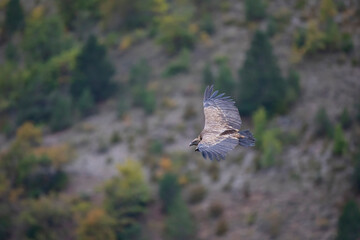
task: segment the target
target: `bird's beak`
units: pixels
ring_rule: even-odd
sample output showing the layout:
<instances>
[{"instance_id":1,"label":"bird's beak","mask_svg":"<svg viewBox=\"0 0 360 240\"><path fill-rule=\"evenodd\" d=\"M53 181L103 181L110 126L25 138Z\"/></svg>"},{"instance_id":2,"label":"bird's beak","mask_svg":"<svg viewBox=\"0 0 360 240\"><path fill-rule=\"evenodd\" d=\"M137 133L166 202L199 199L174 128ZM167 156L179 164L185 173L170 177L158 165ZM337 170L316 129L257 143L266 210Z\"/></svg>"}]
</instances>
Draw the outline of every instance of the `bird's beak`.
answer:
<instances>
[{"instance_id":1,"label":"bird's beak","mask_svg":"<svg viewBox=\"0 0 360 240\"><path fill-rule=\"evenodd\" d=\"M190 143L189 146L191 146L196 145L194 141Z\"/></svg>"}]
</instances>

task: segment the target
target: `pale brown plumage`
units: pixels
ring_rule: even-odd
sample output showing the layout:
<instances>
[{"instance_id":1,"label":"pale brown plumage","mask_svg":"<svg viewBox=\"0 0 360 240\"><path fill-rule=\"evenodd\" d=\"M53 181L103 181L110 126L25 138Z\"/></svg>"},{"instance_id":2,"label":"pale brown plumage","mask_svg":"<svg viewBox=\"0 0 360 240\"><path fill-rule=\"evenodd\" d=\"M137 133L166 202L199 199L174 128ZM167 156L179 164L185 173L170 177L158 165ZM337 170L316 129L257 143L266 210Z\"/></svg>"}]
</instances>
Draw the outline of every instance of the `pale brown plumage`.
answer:
<instances>
[{"instance_id":1,"label":"pale brown plumage","mask_svg":"<svg viewBox=\"0 0 360 240\"><path fill-rule=\"evenodd\" d=\"M197 145L196 151L200 151L204 158L217 159L217 160L224 159L227 153L232 150L238 145L247 146L254 146L255 141L250 131L246 130L240 132L241 120L238 110L234 104L235 102L229 97L224 97L224 94L217 95L218 91L213 92L213 85L205 89L203 104L204 108L205 122L204 128L198 137L192 141L190 145Z\"/></svg>"}]
</instances>

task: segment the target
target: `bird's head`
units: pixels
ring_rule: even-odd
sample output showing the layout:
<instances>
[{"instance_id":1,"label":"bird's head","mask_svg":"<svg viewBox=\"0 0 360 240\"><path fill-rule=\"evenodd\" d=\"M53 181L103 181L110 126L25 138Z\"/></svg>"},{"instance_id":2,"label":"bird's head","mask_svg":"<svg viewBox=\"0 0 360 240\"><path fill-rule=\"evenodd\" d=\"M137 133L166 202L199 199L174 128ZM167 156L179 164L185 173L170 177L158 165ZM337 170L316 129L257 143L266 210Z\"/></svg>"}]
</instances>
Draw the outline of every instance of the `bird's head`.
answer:
<instances>
[{"instance_id":1,"label":"bird's head","mask_svg":"<svg viewBox=\"0 0 360 240\"><path fill-rule=\"evenodd\" d=\"M200 135L192 141L189 145L190 146L195 146L193 145L197 146L201 140L202 140Z\"/></svg>"}]
</instances>

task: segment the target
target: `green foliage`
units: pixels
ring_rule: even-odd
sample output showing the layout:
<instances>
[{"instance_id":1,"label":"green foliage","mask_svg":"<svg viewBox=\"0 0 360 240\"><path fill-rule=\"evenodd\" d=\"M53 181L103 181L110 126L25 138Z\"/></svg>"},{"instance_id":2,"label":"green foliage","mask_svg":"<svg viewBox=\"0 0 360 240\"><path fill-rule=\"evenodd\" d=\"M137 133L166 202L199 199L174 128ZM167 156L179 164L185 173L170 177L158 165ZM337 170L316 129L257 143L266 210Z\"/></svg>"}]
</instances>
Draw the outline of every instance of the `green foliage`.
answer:
<instances>
[{"instance_id":1,"label":"green foliage","mask_svg":"<svg viewBox=\"0 0 360 240\"><path fill-rule=\"evenodd\" d=\"M205 67L204 68L202 73L203 79L203 83L204 87L209 86L214 84L214 77L213 72L212 72L210 63L206 63Z\"/></svg>"},{"instance_id":2,"label":"green foliage","mask_svg":"<svg viewBox=\"0 0 360 240\"><path fill-rule=\"evenodd\" d=\"M321 0L320 7L320 19L322 22L326 22L334 18L337 13L336 5L333 0Z\"/></svg>"},{"instance_id":3,"label":"green foliage","mask_svg":"<svg viewBox=\"0 0 360 240\"><path fill-rule=\"evenodd\" d=\"M359 238L360 236L360 211L359 207L355 201L348 201L344 207L341 215L338 222L338 231L337 235L336 240L354 240Z\"/></svg>"},{"instance_id":4,"label":"green foliage","mask_svg":"<svg viewBox=\"0 0 360 240\"><path fill-rule=\"evenodd\" d=\"M301 90L300 85L300 77L298 73L294 69L290 69L286 81L286 86L287 84L286 91L286 100L287 104L291 104L293 103L299 98Z\"/></svg>"},{"instance_id":5,"label":"green foliage","mask_svg":"<svg viewBox=\"0 0 360 240\"><path fill-rule=\"evenodd\" d=\"M21 239L36 240L41 240L45 239L50 240L71 239L73 230L71 226L72 226L73 221L69 207L55 199L43 197L37 200L29 200L24 203L23 209L18 219L18 226L21 231L18 233L21 237Z\"/></svg>"},{"instance_id":6,"label":"green foliage","mask_svg":"<svg viewBox=\"0 0 360 240\"><path fill-rule=\"evenodd\" d=\"M325 136L332 137L333 135L333 127L328 116L325 108L324 107L320 107L322 108L319 108L316 114L315 119L316 134L319 136Z\"/></svg>"},{"instance_id":7,"label":"green foliage","mask_svg":"<svg viewBox=\"0 0 360 240\"><path fill-rule=\"evenodd\" d=\"M160 155L162 152L163 154L163 144L159 139L156 139L152 140L149 147L149 151L150 153Z\"/></svg>"},{"instance_id":8,"label":"green foliage","mask_svg":"<svg viewBox=\"0 0 360 240\"><path fill-rule=\"evenodd\" d=\"M50 128L54 131L59 131L71 126L73 120L72 113L72 102L70 97L69 96L57 95L56 97L55 95L54 105L51 113L50 122Z\"/></svg>"},{"instance_id":9,"label":"green foliage","mask_svg":"<svg viewBox=\"0 0 360 240\"><path fill-rule=\"evenodd\" d=\"M353 185L355 190L359 195L360 191L360 154L358 153L357 153L354 158L355 163L353 177Z\"/></svg>"},{"instance_id":10,"label":"green foliage","mask_svg":"<svg viewBox=\"0 0 360 240\"><path fill-rule=\"evenodd\" d=\"M351 126L352 122L352 120L348 110L347 107L345 107L342 112L340 116L340 123L342 127L342 128L347 129Z\"/></svg>"},{"instance_id":11,"label":"green foliage","mask_svg":"<svg viewBox=\"0 0 360 240\"><path fill-rule=\"evenodd\" d=\"M111 240L116 240L115 230L116 220L111 217L102 209L93 209L87 213L87 215L80 223L78 230L78 240L100 240L104 239Z\"/></svg>"},{"instance_id":12,"label":"green foliage","mask_svg":"<svg viewBox=\"0 0 360 240\"><path fill-rule=\"evenodd\" d=\"M178 179L176 175L172 173L166 173L162 178L159 183L159 195L162 202L163 208L166 212L169 212L170 207L172 206L175 200L179 197L181 189L179 183L178 184Z\"/></svg>"},{"instance_id":13,"label":"green foliage","mask_svg":"<svg viewBox=\"0 0 360 240\"><path fill-rule=\"evenodd\" d=\"M235 81L232 74L231 70L228 66L227 63L221 63L219 67L219 72L217 77L215 80L215 89L217 89L221 92L224 92L231 96L233 95L236 85L235 86Z\"/></svg>"},{"instance_id":14,"label":"green foliage","mask_svg":"<svg viewBox=\"0 0 360 240\"><path fill-rule=\"evenodd\" d=\"M351 34L349 33L344 33L342 34L341 45L341 50L346 53L350 53L354 48L354 45Z\"/></svg>"},{"instance_id":15,"label":"green foliage","mask_svg":"<svg viewBox=\"0 0 360 240\"><path fill-rule=\"evenodd\" d=\"M254 36L250 48L246 54L246 59L242 67L239 71L240 80L239 99L239 108L240 112L246 115L250 114L261 106L264 106L267 111L274 113L284 110L283 101L286 96L286 83L282 76L272 51L272 47L266 34L260 31L257 31Z\"/></svg>"},{"instance_id":16,"label":"green foliage","mask_svg":"<svg viewBox=\"0 0 360 240\"><path fill-rule=\"evenodd\" d=\"M121 142L121 140L122 140L120 135L118 131L114 131L111 136L110 141L110 143L115 144Z\"/></svg>"},{"instance_id":17,"label":"green foliage","mask_svg":"<svg viewBox=\"0 0 360 240\"><path fill-rule=\"evenodd\" d=\"M9 0L6 6L5 18L4 29L6 33L11 35L13 33L18 30L20 30L24 27L25 23L25 19L23 10L21 5L20 0Z\"/></svg>"},{"instance_id":18,"label":"green foliage","mask_svg":"<svg viewBox=\"0 0 360 240\"><path fill-rule=\"evenodd\" d=\"M49 18L34 20L29 21L27 26L25 30L23 41L23 46L28 62L31 63L34 61L47 61L52 57L58 54L64 50L69 49L71 45L70 39L65 35L64 27L61 21L58 17L49 17Z\"/></svg>"},{"instance_id":19,"label":"green foliage","mask_svg":"<svg viewBox=\"0 0 360 240\"><path fill-rule=\"evenodd\" d=\"M159 24L158 37L158 42L163 45L166 51L170 54L175 54L179 52L183 49L192 49L194 46L196 40L195 36L189 29L189 18L185 15L179 14L175 15L167 15L162 17Z\"/></svg>"},{"instance_id":20,"label":"green foliage","mask_svg":"<svg viewBox=\"0 0 360 240\"><path fill-rule=\"evenodd\" d=\"M89 89L85 89L82 93L77 102L77 107L83 117L88 116L91 114L94 106L94 99L90 90Z\"/></svg>"},{"instance_id":21,"label":"green foliage","mask_svg":"<svg viewBox=\"0 0 360 240\"><path fill-rule=\"evenodd\" d=\"M262 107L260 107L257 111L253 113L252 117L254 125L254 136L257 142L256 146L260 146L262 145L261 141L263 137L264 133L266 129L267 122L267 118L265 109Z\"/></svg>"},{"instance_id":22,"label":"green foliage","mask_svg":"<svg viewBox=\"0 0 360 240\"><path fill-rule=\"evenodd\" d=\"M340 32L339 28L337 24L334 20L331 19L327 21L325 28L324 44L326 50L331 51L340 50L341 48L341 38L342 36Z\"/></svg>"},{"instance_id":23,"label":"green foliage","mask_svg":"<svg viewBox=\"0 0 360 240\"><path fill-rule=\"evenodd\" d=\"M150 199L150 193L149 188L144 178L144 177L140 163L128 159L126 162L118 167L120 175L112 178L105 186L105 193L104 206L109 215L116 220L116 234L120 240L131 239L136 239L140 233L140 227L137 219L142 216Z\"/></svg>"},{"instance_id":24,"label":"green foliage","mask_svg":"<svg viewBox=\"0 0 360 240\"><path fill-rule=\"evenodd\" d=\"M213 19L210 14L207 14L203 16L200 22L200 24L199 26L201 31L205 32L210 35L213 35L215 32L215 25Z\"/></svg>"},{"instance_id":25,"label":"green foliage","mask_svg":"<svg viewBox=\"0 0 360 240\"><path fill-rule=\"evenodd\" d=\"M263 135L262 140L262 144L261 148L262 152L263 153L261 158L260 159L260 168L268 168L278 163L277 157L278 157L282 150L282 145L280 140L279 139L279 133L277 129L272 129L270 130L266 130Z\"/></svg>"},{"instance_id":26,"label":"green foliage","mask_svg":"<svg viewBox=\"0 0 360 240\"><path fill-rule=\"evenodd\" d=\"M130 73L130 77L129 81L133 100L133 105L143 108L148 115L154 112L156 108L156 97L154 92L147 89L147 85L150 79L151 73L151 69L146 60L141 60L131 68Z\"/></svg>"},{"instance_id":27,"label":"green foliage","mask_svg":"<svg viewBox=\"0 0 360 240\"><path fill-rule=\"evenodd\" d=\"M14 62L18 61L19 57L19 54L17 49L15 45L11 42L10 41L6 47L5 52L5 56L6 60L11 61L9 62Z\"/></svg>"},{"instance_id":28,"label":"green foliage","mask_svg":"<svg viewBox=\"0 0 360 240\"><path fill-rule=\"evenodd\" d=\"M246 17L247 21L257 21L265 18L266 16L266 6L264 1L262 0L246 0L245 3L245 9Z\"/></svg>"},{"instance_id":29,"label":"green foliage","mask_svg":"<svg viewBox=\"0 0 360 240\"><path fill-rule=\"evenodd\" d=\"M347 149L347 145L348 145L343 132L342 128L340 124L338 124L335 126L334 137L334 142L333 153L337 155L343 155Z\"/></svg>"},{"instance_id":30,"label":"green foliage","mask_svg":"<svg viewBox=\"0 0 360 240\"><path fill-rule=\"evenodd\" d=\"M56 3L58 7L59 13L63 20L66 26L71 29L74 28L74 21L81 16L87 16L87 18L94 18L99 16L100 14L99 9L99 5L100 1L98 0L56 0Z\"/></svg>"},{"instance_id":31,"label":"green foliage","mask_svg":"<svg viewBox=\"0 0 360 240\"><path fill-rule=\"evenodd\" d=\"M180 195L177 196L173 201L169 210L168 218L166 219L165 226L165 231L167 239L176 240L191 239L195 239L196 234L196 230L195 223L192 218L190 214L189 210Z\"/></svg>"},{"instance_id":32,"label":"green foliage","mask_svg":"<svg viewBox=\"0 0 360 240\"><path fill-rule=\"evenodd\" d=\"M106 48L98 43L96 37L92 35L88 39L85 45L82 49L76 60L76 64L75 71L73 79L71 83L71 89L72 95L76 98L80 96L84 90L88 88L91 92L96 102L103 100L109 97L113 90L113 85L111 82L111 78L114 73L114 68L107 58L106 52Z\"/></svg>"},{"instance_id":33,"label":"green foliage","mask_svg":"<svg viewBox=\"0 0 360 240\"><path fill-rule=\"evenodd\" d=\"M156 1L152 0L131 0L133 1L125 0L106 0L101 2L100 8L101 14L108 28L124 28L127 30L131 30L148 26L152 21L154 15L153 11L156 11Z\"/></svg>"},{"instance_id":34,"label":"green foliage","mask_svg":"<svg viewBox=\"0 0 360 240\"><path fill-rule=\"evenodd\" d=\"M118 101L117 106L117 115L119 118L123 118L128 110L129 110L129 103L122 98L121 97Z\"/></svg>"},{"instance_id":35,"label":"green foliage","mask_svg":"<svg viewBox=\"0 0 360 240\"><path fill-rule=\"evenodd\" d=\"M187 49L183 49L180 53L179 56L168 65L163 74L166 77L170 77L179 74L179 73L188 72L190 65L190 54L188 50Z\"/></svg>"}]
</instances>

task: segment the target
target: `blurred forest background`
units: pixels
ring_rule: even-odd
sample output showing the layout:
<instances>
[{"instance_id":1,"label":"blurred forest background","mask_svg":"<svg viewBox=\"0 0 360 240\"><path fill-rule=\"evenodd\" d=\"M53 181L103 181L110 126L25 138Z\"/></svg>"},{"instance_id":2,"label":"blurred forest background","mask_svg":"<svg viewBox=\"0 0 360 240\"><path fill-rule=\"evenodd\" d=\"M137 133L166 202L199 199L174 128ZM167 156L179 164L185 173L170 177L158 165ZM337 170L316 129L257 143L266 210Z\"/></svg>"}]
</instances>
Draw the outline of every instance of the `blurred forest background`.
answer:
<instances>
[{"instance_id":1,"label":"blurred forest background","mask_svg":"<svg viewBox=\"0 0 360 240\"><path fill-rule=\"evenodd\" d=\"M258 240L273 239L296 240L317 239L360 240L360 1L354 0L68 0L0 0L0 239L54 240L77 239L82 240L235 239ZM188 145L203 128L202 96L205 85L211 85L235 99L243 120L244 129L251 129L257 140L256 148L238 148L222 162L205 160Z\"/></svg>"}]
</instances>

